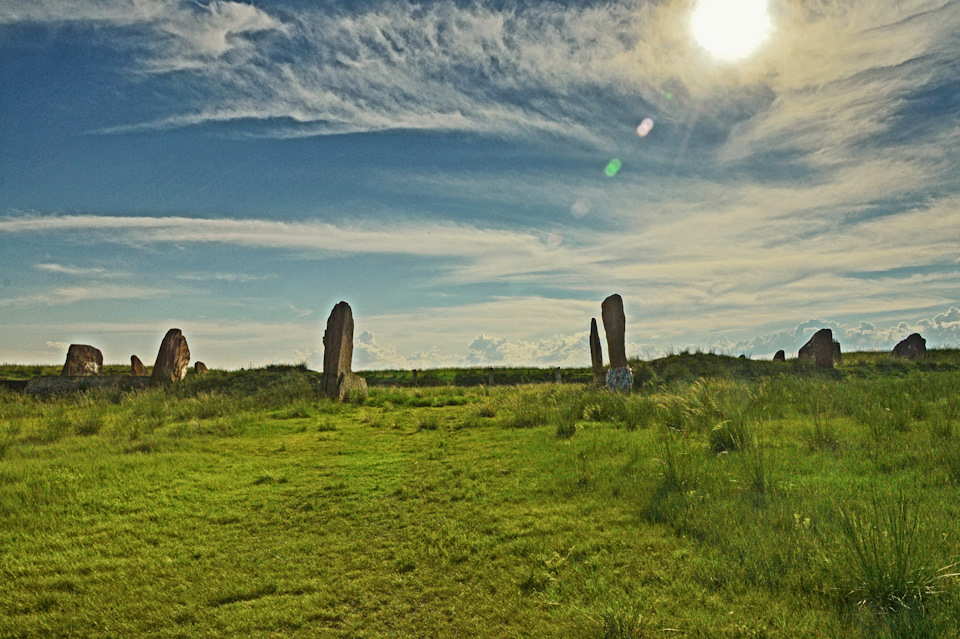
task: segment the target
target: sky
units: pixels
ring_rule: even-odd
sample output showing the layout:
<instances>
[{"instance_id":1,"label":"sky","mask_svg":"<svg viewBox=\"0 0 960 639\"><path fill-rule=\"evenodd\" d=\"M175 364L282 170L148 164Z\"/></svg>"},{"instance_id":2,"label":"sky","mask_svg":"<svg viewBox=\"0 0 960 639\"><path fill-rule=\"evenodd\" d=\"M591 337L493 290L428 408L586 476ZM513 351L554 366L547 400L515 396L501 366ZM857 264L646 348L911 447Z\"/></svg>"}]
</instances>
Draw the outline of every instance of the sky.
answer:
<instances>
[{"instance_id":1,"label":"sky","mask_svg":"<svg viewBox=\"0 0 960 639\"><path fill-rule=\"evenodd\" d=\"M94 344L108 363L127 363L133 353L150 365L167 328L182 328L194 359L226 370L286 362L322 368L322 336L329 311L342 299L354 309L354 369L505 365L588 366L588 329L604 298L618 292L625 302L627 354L647 358L690 348L765 359L781 348L792 357L816 329L829 326L845 351L887 349L917 330L931 347L960 345L960 2L938 0L768 0L770 30L758 47L733 61L710 53L692 33L695 0L610 2L257 0L0 0L0 363L62 363L69 343Z\"/></svg>"}]
</instances>

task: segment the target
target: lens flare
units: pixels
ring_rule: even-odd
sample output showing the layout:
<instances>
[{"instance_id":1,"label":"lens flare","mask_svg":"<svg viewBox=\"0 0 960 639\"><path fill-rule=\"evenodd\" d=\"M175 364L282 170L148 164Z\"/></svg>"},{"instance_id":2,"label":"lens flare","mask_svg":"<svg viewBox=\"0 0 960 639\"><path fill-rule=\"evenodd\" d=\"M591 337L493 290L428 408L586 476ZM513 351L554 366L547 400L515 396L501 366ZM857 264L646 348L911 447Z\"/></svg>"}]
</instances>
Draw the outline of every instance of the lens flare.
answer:
<instances>
[{"instance_id":1,"label":"lens flare","mask_svg":"<svg viewBox=\"0 0 960 639\"><path fill-rule=\"evenodd\" d=\"M620 170L622 166L622 163L620 159L614 158L608 164L604 170L605 175L608 177L614 177Z\"/></svg>"},{"instance_id":2,"label":"lens flare","mask_svg":"<svg viewBox=\"0 0 960 639\"><path fill-rule=\"evenodd\" d=\"M643 119L637 127L636 132L639 137L646 137L654 127L654 121L648 117Z\"/></svg>"}]
</instances>

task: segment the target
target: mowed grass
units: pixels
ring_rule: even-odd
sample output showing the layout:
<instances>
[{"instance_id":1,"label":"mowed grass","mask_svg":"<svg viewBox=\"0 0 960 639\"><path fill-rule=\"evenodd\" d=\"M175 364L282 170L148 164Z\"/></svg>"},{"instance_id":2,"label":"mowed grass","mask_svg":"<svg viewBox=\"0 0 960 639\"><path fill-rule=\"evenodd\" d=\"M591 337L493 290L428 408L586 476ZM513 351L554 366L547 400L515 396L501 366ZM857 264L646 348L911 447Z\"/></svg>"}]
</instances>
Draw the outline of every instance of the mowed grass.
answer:
<instances>
[{"instance_id":1,"label":"mowed grass","mask_svg":"<svg viewBox=\"0 0 960 639\"><path fill-rule=\"evenodd\" d=\"M338 405L315 397L315 374L297 367L210 374L169 389L125 394L100 393L40 400L9 393L0 396L0 637L295 637L957 637L960 601L954 564L960 556L960 374L953 370L888 369L854 360L840 375L797 372L746 380L715 377L648 385L639 394L615 395L574 384L501 387L374 388L365 403Z\"/></svg>"}]
</instances>

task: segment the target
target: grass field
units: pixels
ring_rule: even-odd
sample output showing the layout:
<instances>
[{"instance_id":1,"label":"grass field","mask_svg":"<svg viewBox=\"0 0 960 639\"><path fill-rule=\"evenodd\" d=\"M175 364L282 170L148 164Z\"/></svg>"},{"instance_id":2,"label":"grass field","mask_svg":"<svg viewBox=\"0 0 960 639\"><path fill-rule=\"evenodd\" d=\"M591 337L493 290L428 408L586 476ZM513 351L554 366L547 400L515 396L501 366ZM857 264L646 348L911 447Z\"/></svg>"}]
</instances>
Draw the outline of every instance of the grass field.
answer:
<instances>
[{"instance_id":1,"label":"grass field","mask_svg":"<svg viewBox=\"0 0 960 639\"><path fill-rule=\"evenodd\" d=\"M641 390L626 397L580 384L504 386L373 387L364 403L339 405L316 397L317 374L298 366L210 373L167 389L40 399L0 390L0 637L960 637L960 593L955 564L960 557L960 353L935 350L921 363L897 362L882 354L846 354L840 368L827 374L797 366L688 352L634 366ZM0 367L0 377L18 377L14 367Z\"/></svg>"}]
</instances>

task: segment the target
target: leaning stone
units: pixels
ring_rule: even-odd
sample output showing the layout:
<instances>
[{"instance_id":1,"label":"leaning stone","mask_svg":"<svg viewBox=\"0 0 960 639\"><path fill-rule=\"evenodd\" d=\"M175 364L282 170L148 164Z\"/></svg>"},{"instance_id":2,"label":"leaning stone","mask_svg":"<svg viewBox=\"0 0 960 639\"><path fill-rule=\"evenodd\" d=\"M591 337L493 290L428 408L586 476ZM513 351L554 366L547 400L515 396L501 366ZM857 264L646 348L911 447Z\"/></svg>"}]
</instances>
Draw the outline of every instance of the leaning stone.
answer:
<instances>
[{"instance_id":1,"label":"leaning stone","mask_svg":"<svg viewBox=\"0 0 960 639\"><path fill-rule=\"evenodd\" d=\"M804 360L812 361L817 368L833 368L833 366L841 361L841 355L840 344L833 340L831 329L823 328L816 332L804 346L800 348L798 355L799 359Z\"/></svg>"},{"instance_id":2,"label":"leaning stone","mask_svg":"<svg viewBox=\"0 0 960 639\"><path fill-rule=\"evenodd\" d=\"M913 333L896 345L891 353L895 357L913 360L923 356L926 352L926 340L918 333Z\"/></svg>"},{"instance_id":3,"label":"leaning stone","mask_svg":"<svg viewBox=\"0 0 960 639\"><path fill-rule=\"evenodd\" d=\"M592 317L591 322L591 328L589 341L590 345L592 368L594 383L599 386L604 384L604 371L601 342L600 341L596 319Z\"/></svg>"},{"instance_id":4,"label":"leaning stone","mask_svg":"<svg viewBox=\"0 0 960 639\"><path fill-rule=\"evenodd\" d=\"M145 376L148 374L145 366L137 355L131 355L131 376Z\"/></svg>"},{"instance_id":5,"label":"leaning stone","mask_svg":"<svg viewBox=\"0 0 960 639\"><path fill-rule=\"evenodd\" d=\"M180 329L172 327L166 334L161 344L151 377L156 382L175 382L183 380L189 365L190 353L187 342Z\"/></svg>"},{"instance_id":6,"label":"leaning stone","mask_svg":"<svg viewBox=\"0 0 960 639\"><path fill-rule=\"evenodd\" d=\"M323 373L321 381L321 389L325 396L339 401L362 394L365 398L367 392L366 380L351 373L353 346L354 322L350 305L341 300L333 309L328 319L323 337L324 353Z\"/></svg>"},{"instance_id":7,"label":"leaning stone","mask_svg":"<svg viewBox=\"0 0 960 639\"><path fill-rule=\"evenodd\" d=\"M779 362L784 362L786 361L785 356L785 351L783 350L778 350L774 356L772 361Z\"/></svg>"},{"instance_id":8,"label":"leaning stone","mask_svg":"<svg viewBox=\"0 0 960 639\"><path fill-rule=\"evenodd\" d=\"M208 372L207 366L201 361L197 361L195 364L195 372L198 376Z\"/></svg>"},{"instance_id":9,"label":"leaning stone","mask_svg":"<svg viewBox=\"0 0 960 639\"><path fill-rule=\"evenodd\" d=\"M61 373L62 376L98 376L102 374L103 357L100 350L90 345L72 344L69 347L65 363Z\"/></svg>"}]
</instances>

